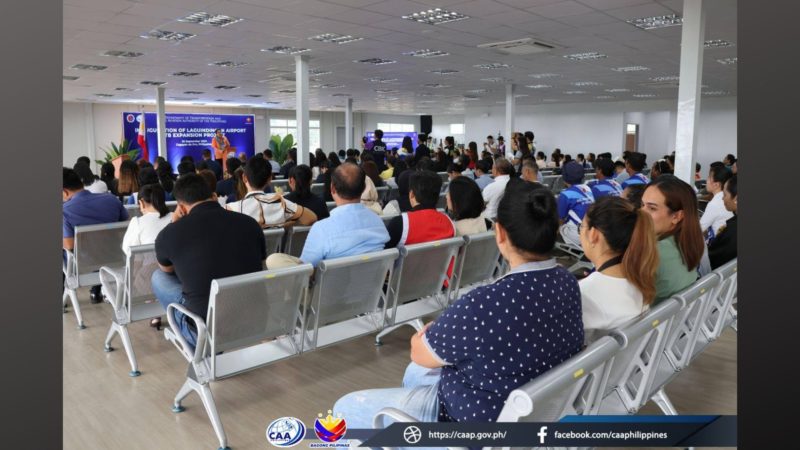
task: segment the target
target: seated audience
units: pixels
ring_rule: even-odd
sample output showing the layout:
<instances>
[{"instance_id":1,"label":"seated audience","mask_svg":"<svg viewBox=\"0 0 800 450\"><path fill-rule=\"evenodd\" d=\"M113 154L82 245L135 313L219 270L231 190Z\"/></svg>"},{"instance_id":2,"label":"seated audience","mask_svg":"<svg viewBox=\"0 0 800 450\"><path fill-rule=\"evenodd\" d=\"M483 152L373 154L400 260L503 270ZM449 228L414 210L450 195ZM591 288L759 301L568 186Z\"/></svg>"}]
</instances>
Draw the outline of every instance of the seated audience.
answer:
<instances>
[{"instance_id":1,"label":"seated audience","mask_svg":"<svg viewBox=\"0 0 800 450\"><path fill-rule=\"evenodd\" d=\"M706 189L713 196L707 205L700 219L700 224L701 230L707 243L714 239L719 231L734 214L727 208L724 199L723 189L727 181L732 177L732 173L728 169L721 165L712 164L706 183Z\"/></svg>"},{"instance_id":2,"label":"seated audience","mask_svg":"<svg viewBox=\"0 0 800 450\"><path fill-rule=\"evenodd\" d=\"M151 167L145 167L140 169L138 177L138 186L141 187L150 184L159 184L159 179L157 174L155 170ZM128 198L127 203L129 205L133 205L137 204L138 200L138 189L137 192L133 192Z\"/></svg>"},{"instance_id":3,"label":"seated audience","mask_svg":"<svg viewBox=\"0 0 800 450\"><path fill-rule=\"evenodd\" d=\"M490 285L479 287L462 296L439 316L411 338L411 363L406 369L403 384L400 388L366 390L348 394L338 400L333 409L346 417L351 428L372 428L375 413L385 407L397 408L424 422L495 422L510 392L551 369L581 351L584 342L580 291L576 279L549 256L555 244L558 222L554 198L550 192L516 179L509 182L498 209L496 225L496 239L501 253L511 267L510 272Z\"/></svg>"},{"instance_id":4,"label":"seated audience","mask_svg":"<svg viewBox=\"0 0 800 450\"><path fill-rule=\"evenodd\" d=\"M386 225L390 238L385 247L389 248L449 238L455 236L455 228L453 222L445 215L436 210L436 205L438 201L442 186L442 181L438 174L422 169L411 174L409 178L409 192L408 196L411 209L392 219Z\"/></svg>"},{"instance_id":5,"label":"seated audience","mask_svg":"<svg viewBox=\"0 0 800 450\"><path fill-rule=\"evenodd\" d=\"M629 154L625 164L625 169L628 176L621 184L623 189L632 184L647 184L651 181L643 172L646 167L646 154L636 152Z\"/></svg>"},{"instance_id":6,"label":"seated audience","mask_svg":"<svg viewBox=\"0 0 800 450\"><path fill-rule=\"evenodd\" d=\"M179 178L187 174L196 173L197 171L195 164L191 161L181 161L178 165L177 169Z\"/></svg>"},{"instance_id":7,"label":"seated audience","mask_svg":"<svg viewBox=\"0 0 800 450\"><path fill-rule=\"evenodd\" d=\"M625 168L625 161L614 161L614 180L621 184L623 182L629 177Z\"/></svg>"},{"instance_id":8,"label":"seated audience","mask_svg":"<svg viewBox=\"0 0 800 450\"><path fill-rule=\"evenodd\" d=\"M697 280L698 275L697 270L706 247L700 229L696 196L691 186L674 176L663 175L647 186L642 198L643 208L653 219L655 231L658 238L659 267L656 278L656 295L654 303L658 303L685 289Z\"/></svg>"},{"instance_id":9,"label":"seated audience","mask_svg":"<svg viewBox=\"0 0 800 450\"><path fill-rule=\"evenodd\" d=\"M226 201L230 203L236 201L238 197L236 186L237 181L234 175L241 166L241 162L237 159L228 160L226 166L226 175L224 179L217 183L216 194L220 197L226 197Z\"/></svg>"},{"instance_id":10,"label":"seated audience","mask_svg":"<svg viewBox=\"0 0 800 450\"><path fill-rule=\"evenodd\" d=\"M736 164L737 160L735 156L731 154L727 154L724 158L723 161L723 165L724 163L725 167L732 171L734 164Z\"/></svg>"},{"instance_id":11,"label":"seated audience","mask_svg":"<svg viewBox=\"0 0 800 450\"><path fill-rule=\"evenodd\" d=\"M667 159L663 159L655 162L651 168L650 173L650 179L653 180L657 179L660 175L667 174L671 175L675 172Z\"/></svg>"},{"instance_id":12,"label":"seated audience","mask_svg":"<svg viewBox=\"0 0 800 450\"><path fill-rule=\"evenodd\" d=\"M562 177L566 187L559 193L558 200L558 213L561 224L560 233L565 243L578 247L580 246L579 227L589 206L595 201L594 197L590 188L583 183L584 175L584 169L579 163L572 161L563 166Z\"/></svg>"},{"instance_id":13,"label":"seated audience","mask_svg":"<svg viewBox=\"0 0 800 450\"><path fill-rule=\"evenodd\" d=\"M292 148L287 152L286 159L284 163L281 167L279 173L281 175L285 178L288 178L288 174L292 167L296 166L297 154L297 149Z\"/></svg>"},{"instance_id":14,"label":"seated audience","mask_svg":"<svg viewBox=\"0 0 800 450\"><path fill-rule=\"evenodd\" d=\"M350 163L343 163L333 171L331 178L331 192L337 207L330 211L330 216L315 223L310 230L299 258L284 254L272 254L267 259L267 267L271 269L305 263L309 263L315 266L322 260L362 254L382 250L389 237L386 227L378 216L361 204L361 197L366 185L366 175L360 166Z\"/></svg>"},{"instance_id":15,"label":"seated audience","mask_svg":"<svg viewBox=\"0 0 800 450\"><path fill-rule=\"evenodd\" d=\"M108 192L108 188L104 181L95 176L89 165L83 162L79 162L74 165L73 169L79 176L84 184L84 188L91 193L99 194Z\"/></svg>"},{"instance_id":16,"label":"seated audience","mask_svg":"<svg viewBox=\"0 0 800 450\"><path fill-rule=\"evenodd\" d=\"M602 158L595 161L595 169L596 179L586 183L590 188L596 201L605 196L620 196L623 191L620 184L614 180L614 163L609 159Z\"/></svg>"},{"instance_id":17,"label":"seated audience","mask_svg":"<svg viewBox=\"0 0 800 450\"><path fill-rule=\"evenodd\" d=\"M264 191L271 179L271 166L264 158L253 157L248 160L245 166L242 179L247 189L247 193L241 200L227 204L226 209L248 215L256 220L262 228L283 226L290 222L296 222L300 225L311 225L317 220L316 215L311 210L287 200L280 194L271 193L269 194Z\"/></svg>"},{"instance_id":18,"label":"seated audience","mask_svg":"<svg viewBox=\"0 0 800 450\"><path fill-rule=\"evenodd\" d=\"M113 189L121 202L125 196L131 196L138 191L140 186L138 181L139 167L134 161L129 160L125 160L120 164L119 173L119 178L115 180Z\"/></svg>"},{"instance_id":19,"label":"seated audience","mask_svg":"<svg viewBox=\"0 0 800 450\"><path fill-rule=\"evenodd\" d=\"M310 168L304 164L296 166L290 170L288 182L290 193L284 197L287 200L309 209L314 212L318 220L326 218L330 215L325 202L319 197L311 192L312 179L311 181L312 174Z\"/></svg>"},{"instance_id":20,"label":"seated audience","mask_svg":"<svg viewBox=\"0 0 800 450\"><path fill-rule=\"evenodd\" d=\"M447 206L447 210L451 218L455 223L457 237L470 234L475 234L487 231L491 225L482 215L485 206L480 189L475 181L465 177L458 177L450 181L446 196Z\"/></svg>"},{"instance_id":21,"label":"seated audience","mask_svg":"<svg viewBox=\"0 0 800 450\"><path fill-rule=\"evenodd\" d=\"M538 168L541 169L545 169L547 166L547 158L544 152L540 151L539 150L536 154L536 163Z\"/></svg>"},{"instance_id":22,"label":"seated audience","mask_svg":"<svg viewBox=\"0 0 800 450\"><path fill-rule=\"evenodd\" d=\"M221 197L216 194L217 184L217 180L212 170L208 169L198 170L198 174L205 180L209 187L212 192L212 198L220 204L223 208L226 207L227 200L225 197Z\"/></svg>"},{"instance_id":23,"label":"seated audience","mask_svg":"<svg viewBox=\"0 0 800 450\"><path fill-rule=\"evenodd\" d=\"M494 181L491 175L491 170L492 164L486 160L480 160L476 162L475 177L475 181L481 191L488 185Z\"/></svg>"},{"instance_id":24,"label":"seated audience","mask_svg":"<svg viewBox=\"0 0 800 450\"><path fill-rule=\"evenodd\" d=\"M370 210L378 215L382 215L383 209L380 204L379 195L375 186L371 178L368 175L365 181L365 188L361 197L361 203ZM369 163L373 163L370 160Z\"/></svg>"},{"instance_id":25,"label":"seated audience","mask_svg":"<svg viewBox=\"0 0 800 450\"><path fill-rule=\"evenodd\" d=\"M380 187L384 185L384 182L379 173L377 164L374 161L366 160L361 164L363 169L372 182L375 187ZM364 156L370 156L369 154Z\"/></svg>"},{"instance_id":26,"label":"seated audience","mask_svg":"<svg viewBox=\"0 0 800 450\"><path fill-rule=\"evenodd\" d=\"M122 241L122 249L126 254L130 254L130 247L135 246L154 243L157 236L162 229L172 221L172 214L169 210L166 204L166 196L163 188L158 184L148 184L141 187L138 196L138 205L142 216L132 217Z\"/></svg>"},{"instance_id":27,"label":"seated audience","mask_svg":"<svg viewBox=\"0 0 800 450\"><path fill-rule=\"evenodd\" d=\"M582 298L583 321L587 343L594 341L607 331L616 328L645 311L655 296L655 277L659 259L653 221L647 213L634 207L630 202L615 196L605 196L589 207L580 228L581 246L596 270L579 282Z\"/></svg>"},{"instance_id":28,"label":"seated audience","mask_svg":"<svg viewBox=\"0 0 800 450\"><path fill-rule=\"evenodd\" d=\"M265 158L270 164L272 173L277 174L281 172L281 166L278 162L273 159L273 153L271 149L266 149L262 152Z\"/></svg>"},{"instance_id":29,"label":"seated audience","mask_svg":"<svg viewBox=\"0 0 800 450\"><path fill-rule=\"evenodd\" d=\"M85 225L91 225L129 220L128 213L119 201L113 196L92 193L84 188L84 184L79 175L72 169L64 167L62 178L62 198L63 202L62 211L63 222L62 231L62 245L65 250L74 250L75 227ZM102 303L101 287L97 285L92 287L90 291L91 303Z\"/></svg>"},{"instance_id":30,"label":"seated audience","mask_svg":"<svg viewBox=\"0 0 800 450\"><path fill-rule=\"evenodd\" d=\"M108 190L112 195L117 196L116 190L115 171L114 165L110 162L106 162L102 164L100 171L100 180L104 182L107 186Z\"/></svg>"},{"instance_id":31,"label":"seated audience","mask_svg":"<svg viewBox=\"0 0 800 450\"><path fill-rule=\"evenodd\" d=\"M389 156L387 159L387 169L380 173L380 178L384 180L388 180L394 176L394 170L396 161L399 159L393 156Z\"/></svg>"},{"instance_id":32,"label":"seated audience","mask_svg":"<svg viewBox=\"0 0 800 450\"><path fill-rule=\"evenodd\" d=\"M629 186L621 193L620 197L625 199L634 205L634 207L638 209L642 208L642 197L645 190L647 186L642 184L635 184L630 186Z\"/></svg>"},{"instance_id":33,"label":"seated audience","mask_svg":"<svg viewBox=\"0 0 800 450\"><path fill-rule=\"evenodd\" d=\"M737 175L734 175L725 182L723 201L726 208L732 215L719 230L714 238L708 245L708 252L711 268L715 269L737 257L737 210L738 206L737 201Z\"/></svg>"},{"instance_id":34,"label":"seated audience","mask_svg":"<svg viewBox=\"0 0 800 450\"><path fill-rule=\"evenodd\" d=\"M152 275L152 288L155 296L165 309L172 303L179 303L205 320L207 312L212 280L261 271L266 257L266 246L261 228L255 220L243 214L232 214L226 211L213 199L214 193L199 174L186 174L176 182L174 192L178 205L170 223L159 233L155 241L155 252L159 267ZM174 331L181 334L191 346L195 346L197 337L195 324L182 313L175 311L173 317L180 328Z\"/></svg>"},{"instance_id":35,"label":"seated audience","mask_svg":"<svg viewBox=\"0 0 800 450\"><path fill-rule=\"evenodd\" d=\"M456 178L462 176L463 166L458 162L451 162L448 166L446 170L448 176L449 182Z\"/></svg>"},{"instance_id":36,"label":"seated audience","mask_svg":"<svg viewBox=\"0 0 800 450\"><path fill-rule=\"evenodd\" d=\"M536 162L532 158L528 158L523 160L521 170L521 178L526 181L533 183L539 183L539 168Z\"/></svg>"},{"instance_id":37,"label":"seated audience","mask_svg":"<svg viewBox=\"0 0 800 450\"><path fill-rule=\"evenodd\" d=\"M504 158L500 157L495 162L492 170L494 177L494 181L485 187L481 193L487 206L484 215L487 219L494 221L497 214L497 209L500 201L503 197L506 185L514 172L511 162Z\"/></svg>"},{"instance_id":38,"label":"seated audience","mask_svg":"<svg viewBox=\"0 0 800 450\"><path fill-rule=\"evenodd\" d=\"M702 165L698 162L699 163L695 163L695 182L700 181L702 180L701 169Z\"/></svg>"},{"instance_id":39,"label":"seated audience","mask_svg":"<svg viewBox=\"0 0 800 450\"><path fill-rule=\"evenodd\" d=\"M218 180L221 180L223 177L223 171L221 165L216 161L212 159L212 155L210 149L204 149L202 152L202 159L208 169L212 171Z\"/></svg>"}]
</instances>

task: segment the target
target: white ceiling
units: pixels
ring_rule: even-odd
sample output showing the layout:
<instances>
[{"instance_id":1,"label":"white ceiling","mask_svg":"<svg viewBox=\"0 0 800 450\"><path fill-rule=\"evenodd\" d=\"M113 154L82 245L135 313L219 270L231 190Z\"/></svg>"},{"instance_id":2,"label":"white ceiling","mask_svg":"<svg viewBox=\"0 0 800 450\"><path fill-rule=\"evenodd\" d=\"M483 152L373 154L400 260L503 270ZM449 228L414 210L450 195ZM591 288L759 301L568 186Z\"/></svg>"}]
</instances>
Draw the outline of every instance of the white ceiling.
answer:
<instances>
[{"instance_id":1,"label":"white ceiling","mask_svg":"<svg viewBox=\"0 0 800 450\"><path fill-rule=\"evenodd\" d=\"M483 78L500 77L517 83L517 105L566 102L592 102L648 99L635 95L652 94L658 99L677 99L677 88L647 86L651 77L679 75L681 26L644 31L624 22L632 18L681 13L683 0L165 0L64 0L64 26L63 74L81 78L63 82L64 101L119 102L154 101L156 88L139 84L145 80L166 82L167 99L210 104L293 109L294 94L276 92L294 88L294 81L280 79L294 76L294 57L260 50L280 45L309 48L310 67L333 72L311 80L310 107L314 110L342 110L345 98L331 94L350 94L357 111L408 113L462 113L465 106L493 106L504 103L504 83L484 82ZM716 60L736 56L736 46L705 50L703 80L706 91L723 91L736 96L737 64L723 65ZM735 0L705 0L706 14L705 39L723 39L736 44L737 9ZM525 56L509 56L476 47L486 43L520 39L528 36L564 47L547 53ZM439 6L472 17L466 20L439 25L419 24L400 16ZM223 28L176 21L198 10L245 19ZM155 28L197 34L194 38L177 43L139 37ZM364 37L358 42L339 44L312 41L307 38L326 32ZM609 55L602 60L572 61L562 55L594 51ZM402 55L419 48L450 52L448 56L423 58ZM127 59L101 55L110 50L142 52L142 57ZM364 58L394 59L397 63L378 66L352 62ZM610 69L623 66L646 66L649 71L621 73ZM105 65L107 70L94 71L71 69L74 64ZM232 68L209 66L216 61L244 62L248 65ZM510 69L481 69L473 66L485 63L507 63ZM463 100L474 89L488 89L475 100ZM554 72L558 77L538 80L528 75ZM178 71L202 73L192 78L170 76ZM397 78L396 82L380 83L368 81L372 77ZM459 73L438 76L431 70L454 69ZM595 81L599 86L574 86L572 82ZM439 82L450 87L433 89L423 85ZM548 84L547 89L530 89L525 85ZM214 89L218 85L235 85L235 90ZM324 84L343 85L339 88L313 87ZM376 89L392 89L393 93L376 93ZM622 87L630 92L605 92ZM586 91L586 94L564 94L570 91ZM196 90L203 94L184 94Z\"/></svg>"}]
</instances>

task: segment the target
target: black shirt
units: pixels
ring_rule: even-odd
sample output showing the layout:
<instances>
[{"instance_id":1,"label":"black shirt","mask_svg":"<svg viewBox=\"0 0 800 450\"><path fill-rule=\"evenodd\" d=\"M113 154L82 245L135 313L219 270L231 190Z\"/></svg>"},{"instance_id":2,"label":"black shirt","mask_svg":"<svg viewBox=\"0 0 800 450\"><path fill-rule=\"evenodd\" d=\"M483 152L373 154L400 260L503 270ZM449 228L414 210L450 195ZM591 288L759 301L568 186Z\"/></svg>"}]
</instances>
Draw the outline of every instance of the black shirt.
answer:
<instances>
[{"instance_id":1,"label":"black shirt","mask_svg":"<svg viewBox=\"0 0 800 450\"><path fill-rule=\"evenodd\" d=\"M378 167L380 173L386 169L385 164L386 144L381 140L375 140L371 151L374 157L374 161Z\"/></svg>"},{"instance_id":2,"label":"black shirt","mask_svg":"<svg viewBox=\"0 0 800 450\"><path fill-rule=\"evenodd\" d=\"M218 182L217 185L216 192L218 196L227 196L227 202L237 201L236 180L232 177L225 180Z\"/></svg>"},{"instance_id":3,"label":"black shirt","mask_svg":"<svg viewBox=\"0 0 800 450\"><path fill-rule=\"evenodd\" d=\"M421 158L426 157L430 158L430 150L425 144L422 144L418 145L414 153L413 165L420 161Z\"/></svg>"},{"instance_id":4,"label":"black shirt","mask_svg":"<svg viewBox=\"0 0 800 450\"><path fill-rule=\"evenodd\" d=\"M256 220L247 215L224 210L217 202L209 201L194 206L188 215L166 226L159 234L155 242L155 249L158 263L164 266L173 266L175 274L182 283L183 295L187 309L205 319L208 307L211 280L260 271L263 270L263 263L266 258L266 248L262 230Z\"/></svg>"},{"instance_id":5,"label":"black shirt","mask_svg":"<svg viewBox=\"0 0 800 450\"><path fill-rule=\"evenodd\" d=\"M280 174L285 178L288 179L290 170L297 165L294 161L289 160L284 163L280 170Z\"/></svg>"},{"instance_id":6,"label":"black shirt","mask_svg":"<svg viewBox=\"0 0 800 450\"><path fill-rule=\"evenodd\" d=\"M217 180L221 180L223 177L223 173L221 165L217 162L211 159L207 160L204 160L208 168L208 169L213 171L217 179Z\"/></svg>"},{"instance_id":7,"label":"black shirt","mask_svg":"<svg viewBox=\"0 0 800 450\"><path fill-rule=\"evenodd\" d=\"M313 211L319 220L329 217L329 212L326 203L321 198L311 193L307 198L299 199L296 192L292 192L285 196L285 199L295 203Z\"/></svg>"},{"instance_id":8,"label":"black shirt","mask_svg":"<svg viewBox=\"0 0 800 450\"><path fill-rule=\"evenodd\" d=\"M716 269L728 262L737 257L737 220L738 216L734 215L733 217L727 220L725 226L708 246L708 251L711 268Z\"/></svg>"}]
</instances>

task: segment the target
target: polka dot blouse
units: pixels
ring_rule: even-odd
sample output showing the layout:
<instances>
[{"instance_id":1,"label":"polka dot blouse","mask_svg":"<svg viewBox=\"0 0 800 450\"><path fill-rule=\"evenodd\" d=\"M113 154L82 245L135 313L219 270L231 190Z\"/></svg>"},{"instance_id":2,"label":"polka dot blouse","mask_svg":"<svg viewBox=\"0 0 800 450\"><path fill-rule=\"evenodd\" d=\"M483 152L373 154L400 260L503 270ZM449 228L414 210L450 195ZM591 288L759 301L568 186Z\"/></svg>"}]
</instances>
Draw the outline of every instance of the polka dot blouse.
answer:
<instances>
[{"instance_id":1,"label":"polka dot blouse","mask_svg":"<svg viewBox=\"0 0 800 450\"><path fill-rule=\"evenodd\" d=\"M477 288L463 296L448 308L425 333L423 341L444 365L438 388L439 421L457 421L490 422L496 420L510 392L579 352L584 340L580 290L576 278L552 260L526 263L489 285Z\"/></svg>"}]
</instances>

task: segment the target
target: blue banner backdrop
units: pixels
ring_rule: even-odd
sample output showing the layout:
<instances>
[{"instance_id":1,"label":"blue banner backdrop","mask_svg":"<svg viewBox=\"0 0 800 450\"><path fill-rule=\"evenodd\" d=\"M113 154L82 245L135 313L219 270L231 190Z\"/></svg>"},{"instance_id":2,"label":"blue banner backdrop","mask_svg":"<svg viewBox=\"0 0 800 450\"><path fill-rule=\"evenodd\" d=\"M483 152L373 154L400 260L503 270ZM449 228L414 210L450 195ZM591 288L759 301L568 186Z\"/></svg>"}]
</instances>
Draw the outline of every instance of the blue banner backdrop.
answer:
<instances>
[{"instance_id":1,"label":"blue banner backdrop","mask_svg":"<svg viewBox=\"0 0 800 450\"><path fill-rule=\"evenodd\" d=\"M407 136L411 137L412 141L412 149L415 150L418 144L417 132L384 132L382 140L386 145L388 151L395 147L400 148L404 137ZM367 132L366 136L369 142L374 140L374 132Z\"/></svg>"},{"instance_id":2,"label":"blue banner backdrop","mask_svg":"<svg viewBox=\"0 0 800 450\"><path fill-rule=\"evenodd\" d=\"M210 149L214 158L214 151L211 144L215 129L221 129L230 142L231 147L236 148L236 155L243 152L249 157L254 156L255 146L254 115L248 115L170 113L166 113L167 158L175 171L182 157L191 156L196 161L202 160L202 150ZM150 161L154 162L158 155L157 113L144 113L124 112L123 117L123 126L124 138L131 143L131 149L138 149L137 136L141 120L144 116L146 128L146 141Z\"/></svg>"}]
</instances>

